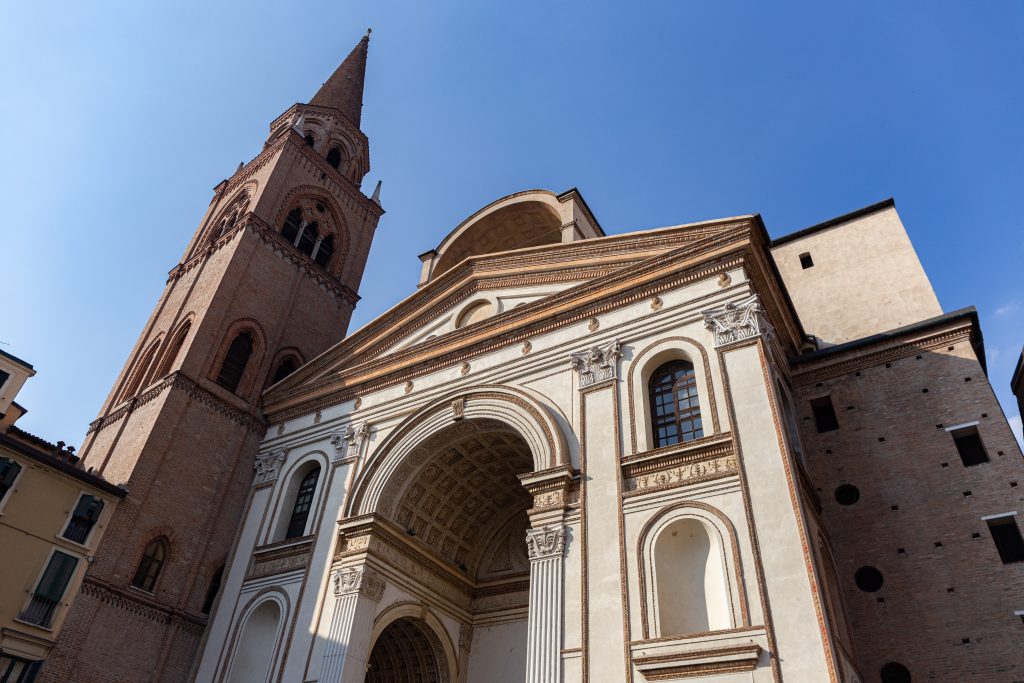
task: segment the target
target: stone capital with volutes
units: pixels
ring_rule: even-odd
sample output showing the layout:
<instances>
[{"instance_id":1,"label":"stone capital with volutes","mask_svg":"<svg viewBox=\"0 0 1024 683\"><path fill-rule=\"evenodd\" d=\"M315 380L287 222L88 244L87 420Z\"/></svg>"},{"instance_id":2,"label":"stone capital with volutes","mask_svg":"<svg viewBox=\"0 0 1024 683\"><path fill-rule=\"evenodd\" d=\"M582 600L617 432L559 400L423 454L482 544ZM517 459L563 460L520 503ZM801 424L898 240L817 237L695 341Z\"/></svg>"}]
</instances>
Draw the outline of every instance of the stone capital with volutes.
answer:
<instances>
[{"instance_id":1,"label":"stone capital with volutes","mask_svg":"<svg viewBox=\"0 0 1024 683\"><path fill-rule=\"evenodd\" d=\"M535 529L527 529L526 534L526 541L530 561L562 556L565 550L566 528L564 524L551 524Z\"/></svg>"},{"instance_id":2,"label":"stone capital with volutes","mask_svg":"<svg viewBox=\"0 0 1024 683\"><path fill-rule=\"evenodd\" d=\"M336 569L332 575L333 593L338 597L349 595L363 595L374 601L379 601L383 595L386 583L383 577L376 572L364 566Z\"/></svg>"},{"instance_id":3,"label":"stone capital with volutes","mask_svg":"<svg viewBox=\"0 0 1024 683\"><path fill-rule=\"evenodd\" d=\"M369 436L369 425L365 422L356 425L352 424L348 425L343 429L332 434L330 441L335 450L332 462L338 462L357 458L361 455L364 444Z\"/></svg>"},{"instance_id":4,"label":"stone capital with volutes","mask_svg":"<svg viewBox=\"0 0 1024 683\"><path fill-rule=\"evenodd\" d=\"M258 454L254 463L254 477L253 486L258 487L264 485L273 483L278 477L286 457L286 452L284 448L278 448L266 453Z\"/></svg>"},{"instance_id":5,"label":"stone capital with volutes","mask_svg":"<svg viewBox=\"0 0 1024 683\"><path fill-rule=\"evenodd\" d=\"M571 353L570 358L570 363L577 372L579 377L578 388L581 390L602 382L617 379L618 375L618 359L622 356L621 343L617 339L602 345L596 345L582 351Z\"/></svg>"},{"instance_id":6,"label":"stone capital with volutes","mask_svg":"<svg viewBox=\"0 0 1024 683\"><path fill-rule=\"evenodd\" d=\"M756 294L739 301L731 302L722 307L703 311L705 327L713 333L716 348L761 336L770 337L773 333L773 329L768 320Z\"/></svg>"}]
</instances>

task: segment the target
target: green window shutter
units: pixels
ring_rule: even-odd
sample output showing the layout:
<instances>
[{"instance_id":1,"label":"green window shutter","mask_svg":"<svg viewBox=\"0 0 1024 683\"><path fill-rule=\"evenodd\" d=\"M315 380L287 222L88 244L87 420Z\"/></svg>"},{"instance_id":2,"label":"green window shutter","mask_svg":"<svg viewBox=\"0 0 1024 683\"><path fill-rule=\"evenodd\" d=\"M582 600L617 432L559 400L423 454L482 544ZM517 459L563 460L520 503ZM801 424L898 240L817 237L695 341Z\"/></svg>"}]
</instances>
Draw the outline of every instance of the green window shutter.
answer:
<instances>
[{"instance_id":1,"label":"green window shutter","mask_svg":"<svg viewBox=\"0 0 1024 683\"><path fill-rule=\"evenodd\" d=\"M57 602L61 600L78 563L78 558L56 550L51 557L50 561L40 580L35 592L39 596Z\"/></svg>"}]
</instances>

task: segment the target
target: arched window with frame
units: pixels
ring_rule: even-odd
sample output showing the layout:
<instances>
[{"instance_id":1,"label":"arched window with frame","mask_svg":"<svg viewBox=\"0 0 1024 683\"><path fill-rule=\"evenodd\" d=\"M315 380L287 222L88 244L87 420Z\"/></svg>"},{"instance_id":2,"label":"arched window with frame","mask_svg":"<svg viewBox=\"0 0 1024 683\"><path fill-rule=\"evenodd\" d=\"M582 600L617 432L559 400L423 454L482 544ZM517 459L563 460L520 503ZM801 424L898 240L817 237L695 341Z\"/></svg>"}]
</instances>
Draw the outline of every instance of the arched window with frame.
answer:
<instances>
[{"instance_id":1,"label":"arched window with frame","mask_svg":"<svg viewBox=\"0 0 1024 683\"><path fill-rule=\"evenodd\" d=\"M186 321L173 341L171 346L167 350L164 358L156 373L155 377L162 377L167 375L177 359L189 334L191 326L191 321Z\"/></svg>"},{"instance_id":2,"label":"arched window with frame","mask_svg":"<svg viewBox=\"0 0 1024 683\"><path fill-rule=\"evenodd\" d=\"M133 587L152 593L166 559L166 543L161 537L150 542L146 547L131 583Z\"/></svg>"},{"instance_id":3,"label":"arched window with frame","mask_svg":"<svg viewBox=\"0 0 1024 683\"><path fill-rule=\"evenodd\" d=\"M216 381L219 385L232 392L236 392L238 388L253 350L254 345L252 333L248 331L242 331L233 340L221 364Z\"/></svg>"},{"instance_id":4,"label":"arched window with frame","mask_svg":"<svg viewBox=\"0 0 1024 683\"><path fill-rule=\"evenodd\" d=\"M320 472L320 466L316 464L303 478L297 489L285 537L287 539L299 537L304 535Z\"/></svg>"},{"instance_id":5,"label":"arched window with frame","mask_svg":"<svg viewBox=\"0 0 1024 683\"><path fill-rule=\"evenodd\" d=\"M693 364L686 360L672 360L660 366L652 373L648 385L650 404L650 417L655 447L662 447L703 438L704 433L697 387L697 379Z\"/></svg>"}]
</instances>

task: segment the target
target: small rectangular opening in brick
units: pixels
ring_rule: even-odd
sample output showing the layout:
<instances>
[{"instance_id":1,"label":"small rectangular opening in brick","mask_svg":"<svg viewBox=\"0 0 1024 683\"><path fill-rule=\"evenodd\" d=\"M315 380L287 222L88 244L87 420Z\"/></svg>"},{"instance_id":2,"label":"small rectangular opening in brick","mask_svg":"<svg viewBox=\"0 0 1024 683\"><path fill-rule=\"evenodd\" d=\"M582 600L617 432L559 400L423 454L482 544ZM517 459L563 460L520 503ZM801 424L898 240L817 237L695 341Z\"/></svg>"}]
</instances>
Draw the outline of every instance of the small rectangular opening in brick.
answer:
<instances>
[{"instance_id":1,"label":"small rectangular opening in brick","mask_svg":"<svg viewBox=\"0 0 1024 683\"><path fill-rule=\"evenodd\" d=\"M1008 515L987 520L988 526L1000 557L1004 565L1024 561L1024 541L1014 515Z\"/></svg>"},{"instance_id":2,"label":"small rectangular opening in brick","mask_svg":"<svg viewBox=\"0 0 1024 683\"><path fill-rule=\"evenodd\" d=\"M988 462L988 457L976 426L971 426L960 429L954 430L951 433L964 466L967 467L973 466Z\"/></svg>"},{"instance_id":3,"label":"small rectangular opening in brick","mask_svg":"<svg viewBox=\"0 0 1024 683\"><path fill-rule=\"evenodd\" d=\"M837 430L839 426L830 395L813 399L810 401L818 433Z\"/></svg>"}]
</instances>

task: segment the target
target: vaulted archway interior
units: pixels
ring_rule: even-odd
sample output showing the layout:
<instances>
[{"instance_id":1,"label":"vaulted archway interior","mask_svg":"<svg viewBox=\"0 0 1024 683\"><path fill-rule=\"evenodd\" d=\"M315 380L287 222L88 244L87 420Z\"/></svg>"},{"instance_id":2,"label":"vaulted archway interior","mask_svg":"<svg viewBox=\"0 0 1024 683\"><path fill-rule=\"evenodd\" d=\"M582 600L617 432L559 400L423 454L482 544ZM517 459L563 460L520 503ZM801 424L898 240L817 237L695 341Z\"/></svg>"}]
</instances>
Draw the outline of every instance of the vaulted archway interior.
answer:
<instances>
[{"instance_id":1,"label":"vaulted archway interior","mask_svg":"<svg viewBox=\"0 0 1024 683\"><path fill-rule=\"evenodd\" d=\"M369 657L365 679L365 683L404 683L414 681L428 683L448 682L448 670L443 649L432 629L421 620L406 617L395 620L384 629L374 644Z\"/></svg>"},{"instance_id":2,"label":"vaulted archway interior","mask_svg":"<svg viewBox=\"0 0 1024 683\"><path fill-rule=\"evenodd\" d=\"M381 512L443 561L455 566L475 583L483 583L518 575L528 577L529 569L525 540L531 498L516 476L533 470L533 458L525 441L512 427L493 419L460 420L427 438L413 450L392 476L381 498L392 503Z\"/></svg>"},{"instance_id":3,"label":"vaulted archway interior","mask_svg":"<svg viewBox=\"0 0 1024 683\"><path fill-rule=\"evenodd\" d=\"M534 470L534 459L525 440L509 425L491 418L458 420L423 440L406 457L383 490L378 512L404 530L409 543L425 551L428 557L465 577L466 606L471 613L472 636L468 654L468 683L525 680L530 569L525 537L532 499L516 476ZM500 667L494 661L494 652L503 652Z\"/></svg>"}]
</instances>

